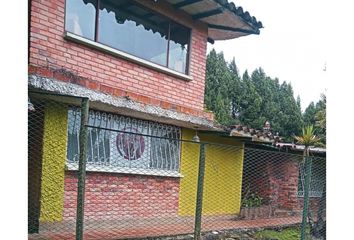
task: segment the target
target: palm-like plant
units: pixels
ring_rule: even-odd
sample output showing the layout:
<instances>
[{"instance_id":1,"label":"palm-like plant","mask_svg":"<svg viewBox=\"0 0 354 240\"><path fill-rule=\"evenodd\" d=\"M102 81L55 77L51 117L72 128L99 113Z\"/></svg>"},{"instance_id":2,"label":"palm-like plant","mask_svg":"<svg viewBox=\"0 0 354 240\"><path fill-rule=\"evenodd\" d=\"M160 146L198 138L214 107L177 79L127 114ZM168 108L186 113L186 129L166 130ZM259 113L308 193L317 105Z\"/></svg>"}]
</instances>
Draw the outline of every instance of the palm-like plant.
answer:
<instances>
[{"instance_id":1,"label":"palm-like plant","mask_svg":"<svg viewBox=\"0 0 354 240\"><path fill-rule=\"evenodd\" d=\"M304 156L309 156L309 148L314 145L320 141L320 139L319 137L315 135L314 127L311 125L309 125L302 129L302 135L300 136L294 136L298 143L304 145L305 147L304 152Z\"/></svg>"},{"instance_id":2,"label":"palm-like plant","mask_svg":"<svg viewBox=\"0 0 354 240\"><path fill-rule=\"evenodd\" d=\"M321 140L318 136L315 135L314 126L310 125L302 129L302 135L300 136L294 136L298 143L303 145L305 146L304 153L304 160L306 167L305 171L304 202L303 216L301 232L301 240L305 239L305 233L306 221L307 215L309 218L310 225L311 229L311 232L314 232L315 227L314 226L310 211L309 213L308 210L308 206L309 202L308 197L309 187L311 179L311 168L312 160L307 158L309 155L309 151L311 146L315 145L317 143Z\"/></svg>"}]
</instances>

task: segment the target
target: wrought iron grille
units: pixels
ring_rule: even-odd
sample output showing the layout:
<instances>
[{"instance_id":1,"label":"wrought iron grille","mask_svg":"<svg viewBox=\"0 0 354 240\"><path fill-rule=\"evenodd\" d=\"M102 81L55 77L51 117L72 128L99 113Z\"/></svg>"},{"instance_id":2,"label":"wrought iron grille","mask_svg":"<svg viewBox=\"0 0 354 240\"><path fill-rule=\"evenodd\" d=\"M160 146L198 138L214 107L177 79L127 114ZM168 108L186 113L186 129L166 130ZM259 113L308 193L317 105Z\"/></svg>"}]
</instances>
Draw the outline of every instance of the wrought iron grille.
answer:
<instances>
[{"instance_id":1,"label":"wrought iron grille","mask_svg":"<svg viewBox=\"0 0 354 240\"><path fill-rule=\"evenodd\" d=\"M112 172L117 172L132 169L144 169L159 170L173 172L179 172L180 149L180 145L179 141L181 132L179 127L147 121L119 115L91 110L89 114L87 165L88 171L90 168L107 169ZM68 112L68 138L67 159L69 168L73 168L77 167L79 152L79 138L80 120L81 114L79 108L71 107ZM162 137L160 138L153 138L149 136Z\"/></svg>"}]
</instances>

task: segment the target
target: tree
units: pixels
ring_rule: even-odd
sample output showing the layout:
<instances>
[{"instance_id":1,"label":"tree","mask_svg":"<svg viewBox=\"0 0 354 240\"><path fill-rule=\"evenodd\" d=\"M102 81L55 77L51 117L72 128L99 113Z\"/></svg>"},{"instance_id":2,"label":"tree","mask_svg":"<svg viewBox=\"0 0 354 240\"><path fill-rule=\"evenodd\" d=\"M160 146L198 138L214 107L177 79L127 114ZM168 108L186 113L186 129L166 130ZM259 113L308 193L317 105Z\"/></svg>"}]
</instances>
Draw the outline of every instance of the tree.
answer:
<instances>
[{"instance_id":1,"label":"tree","mask_svg":"<svg viewBox=\"0 0 354 240\"><path fill-rule=\"evenodd\" d=\"M273 131L278 133L288 139L294 134L298 134L301 130L303 123L299 98L295 100L291 84L284 82L279 85L279 79L269 77L262 68L256 68L250 76L247 70L241 76L234 58L229 64L225 61L223 53L217 53L213 48L207 56L206 83L205 92L205 104L207 109L214 112L216 121L225 125L236 124L241 124L249 127L261 129L266 120L270 121Z\"/></svg>"},{"instance_id":2,"label":"tree","mask_svg":"<svg viewBox=\"0 0 354 240\"><path fill-rule=\"evenodd\" d=\"M311 102L305 110L304 115L303 113L303 118L305 126L309 125L313 125L315 124L315 120L316 108L314 102Z\"/></svg>"},{"instance_id":3,"label":"tree","mask_svg":"<svg viewBox=\"0 0 354 240\"><path fill-rule=\"evenodd\" d=\"M299 94L297 97L296 103L299 109L301 109L301 99Z\"/></svg>"},{"instance_id":4,"label":"tree","mask_svg":"<svg viewBox=\"0 0 354 240\"><path fill-rule=\"evenodd\" d=\"M303 117L305 125L313 125L315 126L316 134L320 137L321 141L316 144L317 146L321 147L325 147L326 143L326 96L323 94L321 94L321 99L317 103L311 102L304 112Z\"/></svg>"},{"instance_id":5,"label":"tree","mask_svg":"<svg viewBox=\"0 0 354 240\"><path fill-rule=\"evenodd\" d=\"M238 118L242 111L241 104L243 93L240 76L239 75L239 71L236 65L235 58L233 58L233 59L229 65L229 69L231 76L231 80L229 88L230 89L231 109L231 116L235 123L239 123L239 122Z\"/></svg>"},{"instance_id":6,"label":"tree","mask_svg":"<svg viewBox=\"0 0 354 240\"><path fill-rule=\"evenodd\" d=\"M218 122L225 125L229 125L232 121L231 114L230 86L231 79L231 75L226 61L225 61L223 53L218 53L213 49L207 56L206 80L205 91L205 102L207 109L213 111L215 115Z\"/></svg>"},{"instance_id":7,"label":"tree","mask_svg":"<svg viewBox=\"0 0 354 240\"><path fill-rule=\"evenodd\" d=\"M260 119L261 105L262 99L260 95L258 93L249 75L248 76L248 71L246 70L242 77L242 90L243 94L241 96L242 98L240 102L241 112L239 118L242 124L248 126L255 128L257 128L261 127L263 123L263 119Z\"/></svg>"}]
</instances>

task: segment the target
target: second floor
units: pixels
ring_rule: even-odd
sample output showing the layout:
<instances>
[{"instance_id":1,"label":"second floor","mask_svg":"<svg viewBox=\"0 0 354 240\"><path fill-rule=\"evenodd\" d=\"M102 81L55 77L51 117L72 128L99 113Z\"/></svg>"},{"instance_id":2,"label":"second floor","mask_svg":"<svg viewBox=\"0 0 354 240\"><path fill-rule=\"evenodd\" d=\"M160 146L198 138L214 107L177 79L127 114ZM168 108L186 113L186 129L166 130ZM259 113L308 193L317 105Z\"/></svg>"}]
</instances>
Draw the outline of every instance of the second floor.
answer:
<instances>
[{"instance_id":1,"label":"second floor","mask_svg":"<svg viewBox=\"0 0 354 240\"><path fill-rule=\"evenodd\" d=\"M207 41L230 39L251 34L258 34L262 24L241 9L226 1L210 0L91 0L30 0L29 66L31 73L52 77L57 80L75 83L90 89L155 105L167 105L178 110L185 108L198 112L203 112Z\"/></svg>"}]
</instances>

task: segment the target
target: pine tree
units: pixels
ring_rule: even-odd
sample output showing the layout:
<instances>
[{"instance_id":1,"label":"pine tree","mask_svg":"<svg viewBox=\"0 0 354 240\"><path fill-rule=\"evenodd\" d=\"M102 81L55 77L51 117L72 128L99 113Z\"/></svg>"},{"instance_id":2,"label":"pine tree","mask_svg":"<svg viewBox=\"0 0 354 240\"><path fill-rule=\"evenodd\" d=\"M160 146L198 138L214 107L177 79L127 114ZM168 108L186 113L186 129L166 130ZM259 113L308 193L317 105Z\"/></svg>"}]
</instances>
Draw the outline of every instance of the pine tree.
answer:
<instances>
[{"instance_id":1,"label":"pine tree","mask_svg":"<svg viewBox=\"0 0 354 240\"><path fill-rule=\"evenodd\" d=\"M221 124L228 125L238 123L250 127L260 129L266 120L270 121L272 126L273 131L277 132L281 135L290 139L295 134L299 133L303 125L303 121L301 112L300 97L295 100L291 84L284 83L280 84L277 78L273 79L266 75L265 71L261 68L254 70L250 76L247 69L241 77L234 58L229 64L225 60L222 52L218 53L213 49L207 56L206 85L205 92L205 102L206 108L214 112L216 120Z\"/></svg>"}]
</instances>

